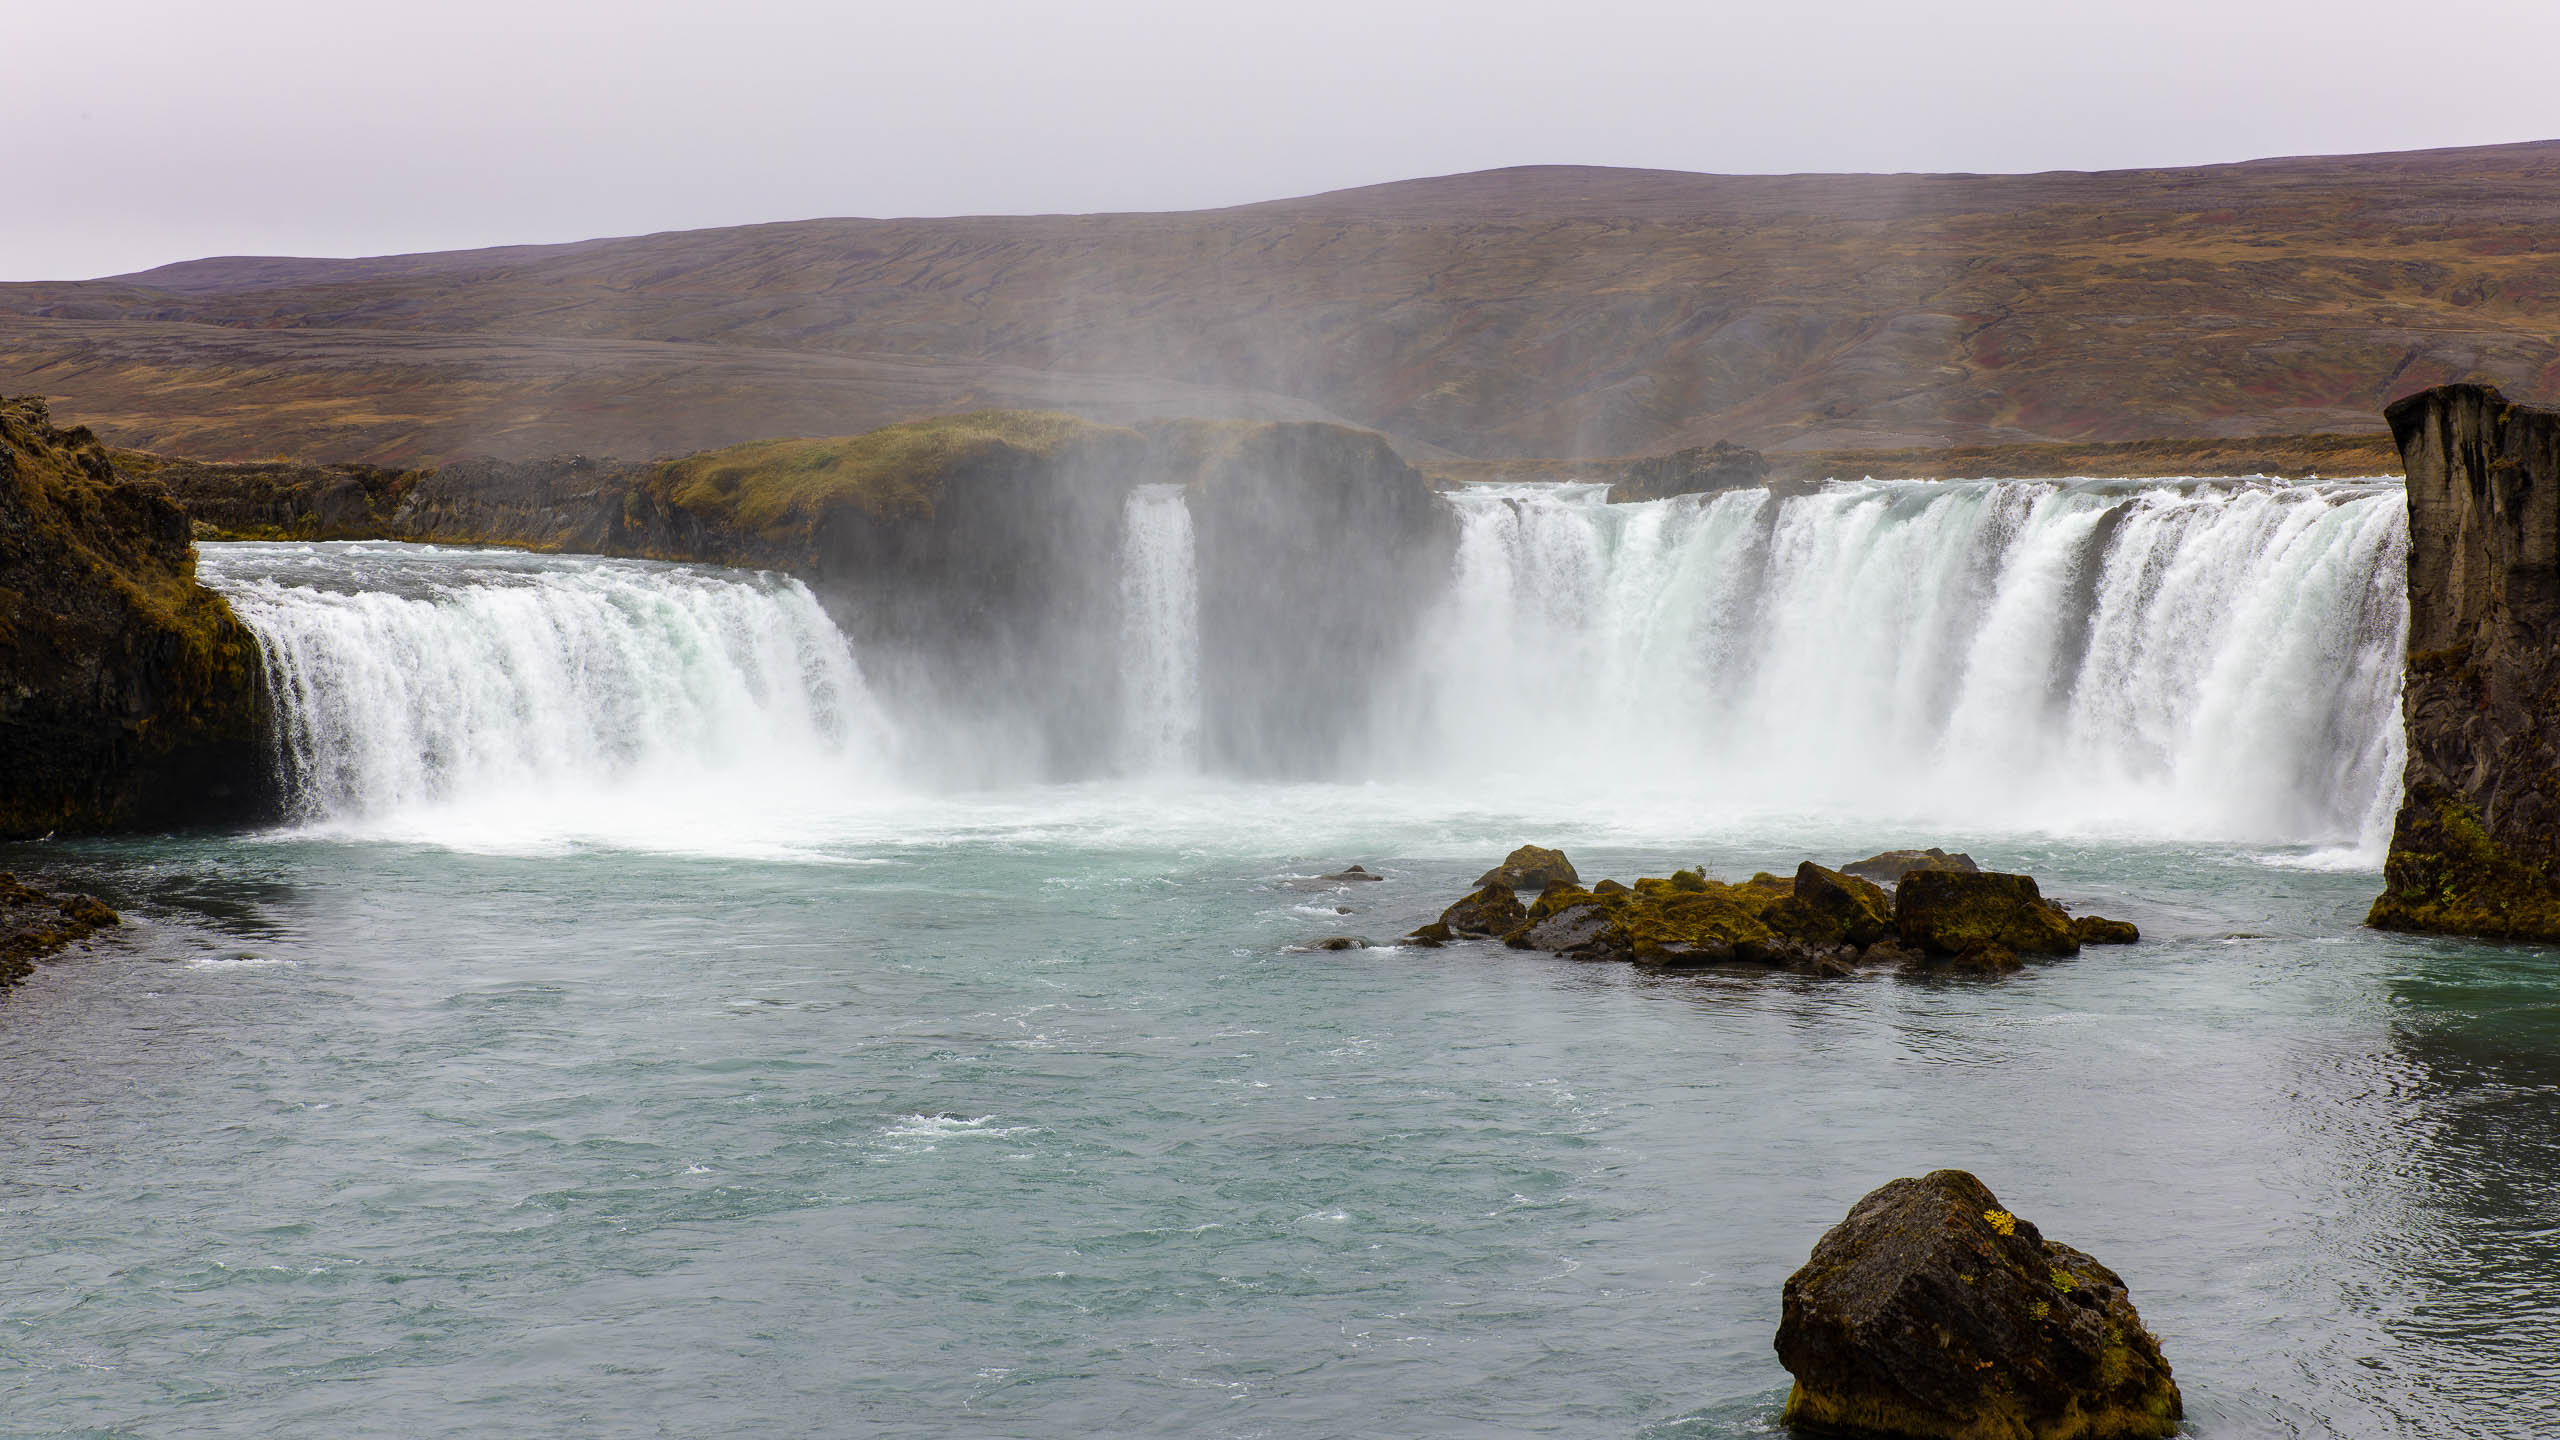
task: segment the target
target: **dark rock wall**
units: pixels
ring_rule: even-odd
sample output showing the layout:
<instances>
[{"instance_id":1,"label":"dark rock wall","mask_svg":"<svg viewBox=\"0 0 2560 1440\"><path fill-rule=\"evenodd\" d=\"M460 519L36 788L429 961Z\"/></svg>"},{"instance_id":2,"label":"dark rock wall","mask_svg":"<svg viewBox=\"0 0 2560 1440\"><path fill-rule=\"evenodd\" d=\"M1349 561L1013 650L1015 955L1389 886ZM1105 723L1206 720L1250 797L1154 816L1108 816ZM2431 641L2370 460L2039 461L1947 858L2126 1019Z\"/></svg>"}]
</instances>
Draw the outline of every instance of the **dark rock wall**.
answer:
<instances>
[{"instance_id":1,"label":"dark rock wall","mask_svg":"<svg viewBox=\"0 0 2560 1440\"><path fill-rule=\"evenodd\" d=\"M2410 520L2409 635L2404 700L2409 759L2381 896L2368 917L2376 927L2560 941L2560 414L2511 404L2492 388L2461 384L2422 391L2386 411L2405 466Z\"/></svg>"},{"instance_id":2,"label":"dark rock wall","mask_svg":"<svg viewBox=\"0 0 2560 1440\"><path fill-rule=\"evenodd\" d=\"M158 482L120 473L87 429L56 429L40 399L0 400L0 839L237 820L264 813L275 801L261 665L256 643L219 596L196 583L187 516Z\"/></svg>"},{"instance_id":3,"label":"dark rock wall","mask_svg":"<svg viewBox=\"0 0 2560 1440\"><path fill-rule=\"evenodd\" d=\"M1331 774L1357 737L1382 680L1403 661L1423 608L1444 582L1454 552L1456 523L1429 483L1374 433L1317 423L1155 427L1167 464L1190 478L1199 573L1205 758L1218 770L1252 775L1305 778Z\"/></svg>"}]
</instances>

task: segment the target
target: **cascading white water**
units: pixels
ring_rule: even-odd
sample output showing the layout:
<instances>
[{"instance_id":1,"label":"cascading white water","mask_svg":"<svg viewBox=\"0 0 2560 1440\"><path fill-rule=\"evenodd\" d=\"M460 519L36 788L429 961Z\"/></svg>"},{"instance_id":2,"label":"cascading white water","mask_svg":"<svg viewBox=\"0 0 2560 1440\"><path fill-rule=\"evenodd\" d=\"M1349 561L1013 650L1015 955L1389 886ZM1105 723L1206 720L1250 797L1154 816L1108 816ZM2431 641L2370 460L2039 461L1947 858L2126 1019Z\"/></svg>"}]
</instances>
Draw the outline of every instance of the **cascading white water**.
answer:
<instances>
[{"instance_id":1,"label":"cascading white water","mask_svg":"<svg viewBox=\"0 0 2560 1440\"><path fill-rule=\"evenodd\" d=\"M1782 501L1758 491L1611 506L1598 485L1484 487L1451 497L1461 519L1456 563L1401 679L1373 699L1371 777L1405 780L1479 802L1721 820L1754 812L1854 816L1930 829L2072 830L2157 837L2352 845L2376 856L2397 794L2406 530L2397 486L2230 482L1983 482L1846 484ZM845 641L806 589L785 578L626 561L398 546L207 546L201 570L260 636L277 691L297 808L306 821L498 844L583 838L678 848L726 826L734 844L821 832L847 815L847 797L891 787L895 746ZM1121 771L1133 775L1197 774L1203 749L1200 598L1191 517L1179 487L1146 486L1129 495L1120 567Z\"/></svg>"},{"instance_id":2,"label":"cascading white water","mask_svg":"<svg viewBox=\"0 0 2560 1440\"><path fill-rule=\"evenodd\" d=\"M278 702L290 801L302 821L366 825L429 814L475 816L494 836L614 830L616 817L672 833L805 794L875 787L886 774L889 735L845 640L804 586L786 578L613 560L365 545L207 545L199 569L259 637ZM652 821L626 799L645 788L667 811Z\"/></svg>"},{"instance_id":3,"label":"cascading white water","mask_svg":"<svg viewBox=\"0 0 2560 1440\"><path fill-rule=\"evenodd\" d=\"M1176 485L1144 485L1134 488L1126 500L1120 591L1122 611L1122 766L1130 774L1184 773L1198 767L1202 731L1199 602L1193 526L1183 487Z\"/></svg>"},{"instance_id":4,"label":"cascading white water","mask_svg":"<svg viewBox=\"0 0 2560 1440\"><path fill-rule=\"evenodd\" d=\"M1721 806L1910 816L1948 826L2074 828L2219 839L2380 844L2396 794L2401 740L2396 707L2405 609L2405 518L2396 485L1982 482L1845 484L1781 502L1759 491L1609 506L1602 486L1495 486L1454 497L1463 521L1452 588L1423 641L1412 692L1389 711L1383 743L1408 766L1551 787L1639 777L1649 793Z\"/></svg>"}]
</instances>

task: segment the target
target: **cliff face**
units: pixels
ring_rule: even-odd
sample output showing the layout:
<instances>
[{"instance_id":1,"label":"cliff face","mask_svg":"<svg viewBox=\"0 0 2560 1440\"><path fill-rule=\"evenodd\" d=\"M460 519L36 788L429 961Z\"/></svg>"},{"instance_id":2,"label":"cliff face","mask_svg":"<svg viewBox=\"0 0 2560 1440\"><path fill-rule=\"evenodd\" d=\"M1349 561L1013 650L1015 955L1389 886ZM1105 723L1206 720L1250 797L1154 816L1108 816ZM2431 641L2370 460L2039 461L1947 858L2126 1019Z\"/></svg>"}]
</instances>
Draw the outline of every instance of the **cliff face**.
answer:
<instances>
[{"instance_id":1,"label":"cliff face","mask_svg":"<svg viewBox=\"0 0 2560 1440\"><path fill-rule=\"evenodd\" d=\"M1387 670L1402 663L1417 619L1446 574L1456 545L1454 519L1422 477L1374 433L1324 425L1219 425L1179 422L1146 427L1166 468L1190 489L1199 572L1204 740L1210 760L1239 773L1299 777L1328 773Z\"/></svg>"},{"instance_id":2,"label":"cliff face","mask_svg":"<svg viewBox=\"0 0 2560 1440\"><path fill-rule=\"evenodd\" d=\"M2393 405L2386 413L2406 467L2410 519L2409 642L2404 701L2409 750L2403 798L2386 867L2386 888L2367 921L2382 928L2560 941L2560 414L2510 404L2495 389L2461 384L2426 391Z\"/></svg>"},{"instance_id":3,"label":"cliff face","mask_svg":"<svg viewBox=\"0 0 2560 1440\"><path fill-rule=\"evenodd\" d=\"M195 582L187 516L157 482L120 475L86 428L56 429L42 400L0 400L0 839L244 818L273 801L261 668L256 644L221 598Z\"/></svg>"}]
</instances>

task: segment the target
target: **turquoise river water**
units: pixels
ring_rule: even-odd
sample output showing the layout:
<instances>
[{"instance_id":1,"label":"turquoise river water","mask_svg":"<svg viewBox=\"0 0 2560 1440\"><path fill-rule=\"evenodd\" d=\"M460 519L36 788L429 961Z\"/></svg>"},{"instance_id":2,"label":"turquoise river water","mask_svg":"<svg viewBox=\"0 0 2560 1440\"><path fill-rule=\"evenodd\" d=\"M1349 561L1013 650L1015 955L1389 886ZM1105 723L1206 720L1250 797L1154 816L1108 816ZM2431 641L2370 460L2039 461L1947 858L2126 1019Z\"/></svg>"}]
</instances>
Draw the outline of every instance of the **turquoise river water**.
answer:
<instances>
[{"instance_id":1,"label":"turquoise river water","mask_svg":"<svg viewBox=\"0 0 2560 1440\"><path fill-rule=\"evenodd\" d=\"M0 846L0 869L105 896L134 923L0 999L0 1433L34 1436L1743 1436L1773 1433L1788 1382L1771 1349L1782 1281L1855 1199L1887 1179L1945 1165L1975 1170L2013 1209L2119 1270L2172 1361L2197 1436L2528 1436L2560 1433L2560 971L2549 952L2380 935L2357 924L2376 887L2365 797L2270 808L2264 834L2174 835L2133 809L2054 831L1986 821L1924 794L1888 816L1720 807L1708 792L1642 787L1601 797L1429 774L1281 785L1186 773L940 792L903 788L864 759L913 720L873 701L803 591L768 576L385 547L208 547L207 570L259 628L297 713L302 809L273 831ZM1308 952L1311 938L1409 930L1523 840L1565 846L1589 879L1698 865L1732 876L1916 842L1950 844L2146 934L1996 983L1876 972L1838 981L1736 970L1662 977L1487 947ZM717 684L686 662L660 688L649 655L725 656ZM1306 888L1352 861L1383 883Z\"/></svg>"}]
</instances>

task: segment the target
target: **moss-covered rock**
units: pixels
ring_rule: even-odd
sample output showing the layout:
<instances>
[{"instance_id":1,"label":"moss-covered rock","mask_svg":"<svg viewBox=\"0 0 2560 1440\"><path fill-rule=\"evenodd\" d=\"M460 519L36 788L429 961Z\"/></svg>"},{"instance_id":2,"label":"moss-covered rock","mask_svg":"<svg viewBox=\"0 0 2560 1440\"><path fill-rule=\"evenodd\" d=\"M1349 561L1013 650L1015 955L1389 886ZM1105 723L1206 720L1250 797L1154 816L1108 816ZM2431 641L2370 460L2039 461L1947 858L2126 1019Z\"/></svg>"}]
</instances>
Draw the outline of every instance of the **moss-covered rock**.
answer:
<instances>
[{"instance_id":1,"label":"moss-covered rock","mask_svg":"<svg viewBox=\"0 0 2560 1440\"><path fill-rule=\"evenodd\" d=\"M2145 1328L2119 1276L2077 1248L2046 1240L2035 1225L2010 1213L1983 1183L1964 1171L1944 1170L1892 1181L1863 1198L1786 1283L1775 1349L1795 1382L1785 1410L1787 1422L1831 1434L1916 1440L2147 1440L2176 1433L2183 1400L2155 1337Z\"/></svg>"},{"instance_id":2,"label":"moss-covered rock","mask_svg":"<svg viewBox=\"0 0 2560 1440\"><path fill-rule=\"evenodd\" d=\"M189 520L158 483L124 476L86 428L57 429L41 399L0 400L0 839L239 819L267 812L275 797L262 662L256 642L219 595L196 583Z\"/></svg>"},{"instance_id":3,"label":"moss-covered rock","mask_svg":"<svg viewBox=\"0 0 2560 1440\"><path fill-rule=\"evenodd\" d=\"M17 982L30 973L34 962L66 946L121 923L118 913L92 897L78 894L55 895L22 884L12 875L0 872L0 989Z\"/></svg>"},{"instance_id":4,"label":"moss-covered rock","mask_svg":"<svg viewBox=\"0 0 2560 1440\"><path fill-rule=\"evenodd\" d=\"M2015 961L2003 959L1999 953L2060 956L2076 954L2080 944L2067 913L2042 897L2032 876L1920 868L1906 873L1895 891L1895 927L1902 942L1935 956L1970 957L1968 963L1987 969L2009 968Z\"/></svg>"},{"instance_id":5,"label":"moss-covered rock","mask_svg":"<svg viewBox=\"0 0 2560 1440\"><path fill-rule=\"evenodd\" d=\"M2072 928L2075 936L2083 946L2092 945L2132 944L2140 941L2140 930L2133 923L2096 916L2079 916L2072 919Z\"/></svg>"},{"instance_id":6,"label":"moss-covered rock","mask_svg":"<svg viewBox=\"0 0 2560 1440\"><path fill-rule=\"evenodd\" d=\"M1907 874L1916 870L1950 870L1968 873L1977 872L1979 867L1969 855L1932 847L1925 849L1907 849L1886 851L1841 867L1843 873L1882 885L1895 885Z\"/></svg>"},{"instance_id":7,"label":"moss-covered rock","mask_svg":"<svg viewBox=\"0 0 2560 1440\"><path fill-rule=\"evenodd\" d=\"M1868 881L1806 860L1791 877L1765 872L1732 884L1686 869L1625 884L1605 879L1586 890L1577 879L1552 878L1525 907L1510 886L1495 880L1413 934L1414 943L1434 946L1465 936L1500 937L1508 946L1577 958L1628 960L1653 969L1740 963L1778 966L1819 975L1844 975L1862 967L1939 962L1995 974L2018 967L2021 954L2073 954L2084 931L2097 943L2123 943L2138 937L2130 925L2094 918L2078 923L2038 893L2033 878L1937 868L1906 871L1905 900ZM1489 874L1534 878L1572 872L1558 853L1525 846Z\"/></svg>"},{"instance_id":8,"label":"moss-covered rock","mask_svg":"<svg viewBox=\"0 0 2560 1440\"><path fill-rule=\"evenodd\" d=\"M1539 893L1556 884L1578 885L1580 881L1574 866L1560 851L1525 844L1516 849L1500 864L1479 877L1475 883L1479 886L1504 885L1515 891Z\"/></svg>"},{"instance_id":9,"label":"moss-covered rock","mask_svg":"<svg viewBox=\"0 0 2560 1440\"><path fill-rule=\"evenodd\" d=\"M1836 925L1847 943L1864 947L1896 934L1892 898L1876 883L1848 873L1826 869L1809 860L1801 863L1794 880L1794 898L1811 912Z\"/></svg>"},{"instance_id":10,"label":"moss-covered rock","mask_svg":"<svg viewBox=\"0 0 2560 1440\"><path fill-rule=\"evenodd\" d=\"M1509 886L1497 882L1488 884L1444 910L1436 924L1442 933L1431 938L1444 940L1453 936L1475 936L1496 938L1509 934L1527 920L1527 909Z\"/></svg>"}]
</instances>

